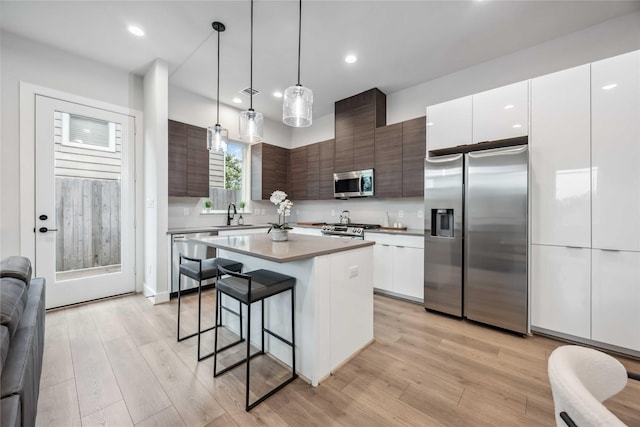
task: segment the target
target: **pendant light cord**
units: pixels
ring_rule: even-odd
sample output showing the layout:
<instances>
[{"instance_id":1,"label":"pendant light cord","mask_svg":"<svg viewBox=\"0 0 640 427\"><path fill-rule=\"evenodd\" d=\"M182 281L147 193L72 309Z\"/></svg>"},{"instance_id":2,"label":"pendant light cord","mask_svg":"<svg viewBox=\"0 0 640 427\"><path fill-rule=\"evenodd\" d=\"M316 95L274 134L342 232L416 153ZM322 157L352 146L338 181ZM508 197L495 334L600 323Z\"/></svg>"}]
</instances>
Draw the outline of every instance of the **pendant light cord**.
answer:
<instances>
[{"instance_id":1,"label":"pendant light cord","mask_svg":"<svg viewBox=\"0 0 640 427\"><path fill-rule=\"evenodd\" d=\"M253 66L253 22L254 4L253 0L251 0L251 17L250 40L251 38L250 45L250 110L253 110L252 102L253 90L252 78Z\"/></svg>"},{"instance_id":2,"label":"pendant light cord","mask_svg":"<svg viewBox=\"0 0 640 427\"><path fill-rule=\"evenodd\" d=\"M302 14L301 10L302 4L302 0L299 0L299 35L298 56L298 72L297 85L301 87L300 80L300 68L301 58L300 60L301 54L301 20Z\"/></svg>"},{"instance_id":3,"label":"pendant light cord","mask_svg":"<svg viewBox=\"0 0 640 427\"><path fill-rule=\"evenodd\" d=\"M216 124L220 124L219 117L219 93L220 71L220 30L218 30L218 39L217 60L217 115Z\"/></svg>"}]
</instances>

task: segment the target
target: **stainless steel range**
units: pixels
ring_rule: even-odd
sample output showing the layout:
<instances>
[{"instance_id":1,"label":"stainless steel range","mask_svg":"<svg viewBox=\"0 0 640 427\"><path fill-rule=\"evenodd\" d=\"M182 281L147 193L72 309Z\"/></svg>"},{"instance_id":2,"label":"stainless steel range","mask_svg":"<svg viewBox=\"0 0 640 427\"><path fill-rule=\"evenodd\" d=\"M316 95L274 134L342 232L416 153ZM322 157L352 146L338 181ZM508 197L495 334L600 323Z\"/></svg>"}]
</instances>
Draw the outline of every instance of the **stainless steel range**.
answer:
<instances>
[{"instance_id":1,"label":"stainless steel range","mask_svg":"<svg viewBox=\"0 0 640 427\"><path fill-rule=\"evenodd\" d=\"M364 230L380 228L380 225L370 224L355 224L357 223L345 224L336 223L334 224L327 224L322 227L321 231L323 236L332 237L340 237L356 239L364 239Z\"/></svg>"}]
</instances>

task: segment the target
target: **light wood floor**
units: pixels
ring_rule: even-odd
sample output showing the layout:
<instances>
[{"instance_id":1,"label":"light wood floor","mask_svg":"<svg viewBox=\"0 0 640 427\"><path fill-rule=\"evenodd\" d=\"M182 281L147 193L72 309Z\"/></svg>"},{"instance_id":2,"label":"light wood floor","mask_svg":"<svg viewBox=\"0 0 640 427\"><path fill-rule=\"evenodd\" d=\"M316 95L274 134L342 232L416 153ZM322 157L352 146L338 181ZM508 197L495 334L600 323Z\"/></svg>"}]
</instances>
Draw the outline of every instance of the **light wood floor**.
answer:
<instances>
[{"instance_id":1,"label":"light wood floor","mask_svg":"<svg viewBox=\"0 0 640 427\"><path fill-rule=\"evenodd\" d=\"M139 294L51 312L46 315L46 344L37 419L37 425L183 426L314 425L353 426L404 425L427 426L554 426L552 397L547 377L547 359L552 350L563 343L538 336L523 338L474 324L426 312L421 306L379 296L375 297L375 342L315 389L299 379L248 413L244 412L244 368L240 367L216 379L212 378L212 358L196 363L195 337L177 344L175 337L176 302L154 306ZM607 406L630 426L640 426L640 384L630 382L624 391L607 402ZM255 384L259 389L265 385L257 378L265 373L276 378L287 374L279 366L262 357L256 360ZM183 315L185 331L195 328L196 299L190 296ZM207 322L212 323L213 292L207 292L202 305L208 309ZM640 372L640 362L621 359L628 369ZM209 333L203 337L206 352L212 348L213 336Z\"/></svg>"}]
</instances>

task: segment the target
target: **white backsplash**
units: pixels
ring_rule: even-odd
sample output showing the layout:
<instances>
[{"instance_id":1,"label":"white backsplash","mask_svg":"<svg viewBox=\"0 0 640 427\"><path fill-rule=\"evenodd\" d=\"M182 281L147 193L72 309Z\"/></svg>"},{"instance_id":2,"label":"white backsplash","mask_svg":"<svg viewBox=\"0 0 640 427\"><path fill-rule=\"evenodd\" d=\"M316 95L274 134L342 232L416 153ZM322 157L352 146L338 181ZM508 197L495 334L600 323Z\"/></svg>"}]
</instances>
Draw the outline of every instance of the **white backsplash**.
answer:
<instances>
[{"instance_id":1,"label":"white backsplash","mask_svg":"<svg viewBox=\"0 0 640 427\"><path fill-rule=\"evenodd\" d=\"M339 222L339 216L343 210L349 210L352 222L384 225L385 214L388 212L391 227L396 222L409 228L420 229L424 228L424 203L422 197L410 198L388 199L362 198L343 200L303 201L292 200L294 204L291 216L287 219L290 224L294 224L299 221L306 222L316 221L330 223ZM184 198L170 197L169 201L168 214L168 228L226 225L226 213L206 214L201 214L201 198ZM243 216L245 224L264 224L277 221L276 206L268 201L251 201L244 210ZM237 223L237 214L232 223Z\"/></svg>"},{"instance_id":2,"label":"white backsplash","mask_svg":"<svg viewBox=\"0 0 640 427\"><path fill-rule=\"evenodd\" d=\"M297 201L293 200L294 204L292 211L292 223L299 221L307 222L316 221L331 223L339 222L339 216L343 210L349 210L351 222L383 225L386 213L388 212L390 224L398 223L409 228L421 229L425 226L423 217L424 203L423 199L419 197L413 198L386 199L360 198L344 200L318 201Z\"/></svg>"}]
</instances>

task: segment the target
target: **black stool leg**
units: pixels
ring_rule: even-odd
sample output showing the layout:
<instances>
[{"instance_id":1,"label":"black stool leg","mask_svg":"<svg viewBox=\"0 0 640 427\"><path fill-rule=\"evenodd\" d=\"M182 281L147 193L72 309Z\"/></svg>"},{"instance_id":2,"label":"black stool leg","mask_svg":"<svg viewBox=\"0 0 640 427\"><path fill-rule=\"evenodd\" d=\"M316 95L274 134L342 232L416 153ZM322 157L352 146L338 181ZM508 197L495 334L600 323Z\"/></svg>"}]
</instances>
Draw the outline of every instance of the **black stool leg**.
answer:
<instances>
[{"instance_id":1,"label":"black stool leg","mask_svg":"<svg viewBox=\"0 0 640 427\"><path fill-rule=\"evenodd\" d=\"M295 349L295 318L294 314L295 298L295 287L291 287L291 315L292 337L292 377L294 380L297 376L295 366L296 366Z\"/></svg>"},{"instance_id":2,"label":"black stool leg","mask_svg":"<svg viewBox=\"0 0 640 427\"><path fill-rule=\"evenodd\" d=\"M264 311L264 300L265 299L261 300L261 311L262 311L261 315L262 333L261 351L264 355L265 351L265 333L264 320L265 316Z\"/></svg>"},{"instance_id":3,"label":"black stool leg","mask_svg":"<svg viewBox=\"0 0 640 427\"><path fill-rule=\"evenodd\" d=\"M250 361L251 357L250 352L250 345L251 339L250 341L251 315L251 305L250 302L247 306L248 315L247 316L247 337L246 344L247 342L246 351L246 381L245 388L246 386L245 393L246 401L245 410L249 412L249 408L250 374Z\"/></svg>"},{"instance_id":4,"label":"black stool leg","mask_svg":"<svg viewBox=\"0 0 640 427\"><path fill-rule=\"evenodd\" d=\"M218 347L217 345L218 341L218 327L221 326L221 319L218 318L219 314L219 308L221 292L216 289L215 315L215 319L214 323L215 327L214 340L214 362L213 367L214 377L215 377L217 361Z\"/></svg>"}]
</instances>

